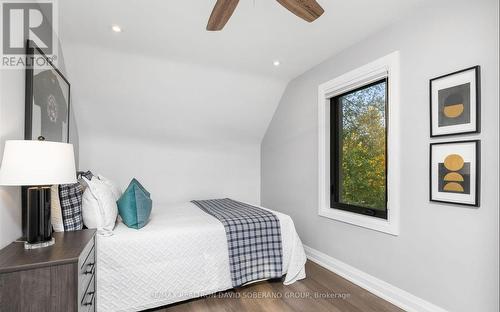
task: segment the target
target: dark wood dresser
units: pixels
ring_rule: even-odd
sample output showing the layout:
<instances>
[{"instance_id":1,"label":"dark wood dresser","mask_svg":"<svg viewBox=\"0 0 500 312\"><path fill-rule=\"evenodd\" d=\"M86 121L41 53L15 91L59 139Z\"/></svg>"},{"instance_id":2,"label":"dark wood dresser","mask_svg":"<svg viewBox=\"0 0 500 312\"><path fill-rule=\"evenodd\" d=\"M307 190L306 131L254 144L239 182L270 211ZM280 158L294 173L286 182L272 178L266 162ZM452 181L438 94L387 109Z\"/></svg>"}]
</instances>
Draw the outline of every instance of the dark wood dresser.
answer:
<instances>
[{"instance_id":1,"label":"dark wood dresser","mask_svg":"<svg viewBox=\"0 0 500 312\"><path fill-rule=\"evenodd\" d=\"M0 250L0 312L20 311L25 312L29 311L66 312L74 311L79 312L95 312L96 284L95 276L96 265L95 230L86 229L72 232L54 233L55 245L39 249L25 250L23 243L15 242Z\"/></svg>"}]
</instances>

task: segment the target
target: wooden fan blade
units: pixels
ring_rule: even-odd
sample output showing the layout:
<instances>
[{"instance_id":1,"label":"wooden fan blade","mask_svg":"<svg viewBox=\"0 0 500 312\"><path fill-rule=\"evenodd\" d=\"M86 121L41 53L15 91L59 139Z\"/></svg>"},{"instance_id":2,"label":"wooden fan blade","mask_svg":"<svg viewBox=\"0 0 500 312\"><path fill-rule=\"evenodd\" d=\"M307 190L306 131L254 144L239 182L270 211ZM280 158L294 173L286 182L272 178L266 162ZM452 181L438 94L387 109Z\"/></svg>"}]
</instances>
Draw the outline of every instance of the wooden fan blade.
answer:
<instances>
[{"instance_id":1,"label":"wooden fan blade","mask_svg":"<svg viewBox=\"0 0 500 312\"><path fill-rule=\"evenodd\" d=\"M209 31L217 31L222 30L229 19L232 15L239 1L240 0L217 0L208 22L206 29Z\"/></svg>"},{"instance_id":2,"label":"wooden fan blade","mask_svg":"<svg viewBox=\"0 0 500 312\"><path fill-rule=\"evenodd\" d=\"M308 22L312 22L322 15L324 13L324 9L314 0L277 0L279 3L297 16L307 21Z\"/></svg>"}]
</instances>

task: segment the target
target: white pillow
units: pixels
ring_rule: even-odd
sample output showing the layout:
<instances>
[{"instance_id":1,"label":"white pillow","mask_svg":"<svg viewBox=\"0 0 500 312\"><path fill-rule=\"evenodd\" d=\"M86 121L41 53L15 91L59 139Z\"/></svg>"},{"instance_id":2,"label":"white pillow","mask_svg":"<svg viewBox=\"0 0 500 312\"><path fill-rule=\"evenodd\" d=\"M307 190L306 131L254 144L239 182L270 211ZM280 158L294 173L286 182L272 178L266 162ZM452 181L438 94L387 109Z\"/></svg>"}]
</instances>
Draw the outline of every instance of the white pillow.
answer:
<instances>
[{"instance_id":1,"label":"white pillow","mask_svg":"<svg viewBox=\"0 0 500 312\"><path fill-rule=\"evenodd\" d=\"M122 195L123 194L121 190L115 183L103 176L99 174L98 177L98 179L108 186L110 189L115 199L117 202Z\"/></svg>"},{"instance_id":2,"label":"white pillow","mask_svg":"<svg viewBox=\"0 0 500 312\"><path fill-rule=\"evenodd\" d=\"M89 229L96 228L100 225L98 223L100 219L100 210L99 205L97 200L92 193L88 186L82 194L82 216L84 225Z\"/></svg>"},{"instance_id":3,"label":"white pillow","mask_svg":"<svg viewBox=\"0 0 500 312\"><path fill-rule=\"evenodd\" d=\"M88 187L83 194L82 199L82 213L84 224L89 228L97 228L99 234L105 236L111 235L115 225L118 213L116 201L110 187L97 178L93 178L90 180L83 178L88 185Z\"/></svg>"},{"instance_id":4,"label":"white pillow","mask_svg":"<svg viewBox=\"0 0 500 312\"><path fill-rule=\"evenodd\" d=\"M51 186L51 221L53 228L55 232L64 232L64 227L61 206L60 207L59 192L59 187L58 185L55 185Z\"/></svg>"}]
</instances>

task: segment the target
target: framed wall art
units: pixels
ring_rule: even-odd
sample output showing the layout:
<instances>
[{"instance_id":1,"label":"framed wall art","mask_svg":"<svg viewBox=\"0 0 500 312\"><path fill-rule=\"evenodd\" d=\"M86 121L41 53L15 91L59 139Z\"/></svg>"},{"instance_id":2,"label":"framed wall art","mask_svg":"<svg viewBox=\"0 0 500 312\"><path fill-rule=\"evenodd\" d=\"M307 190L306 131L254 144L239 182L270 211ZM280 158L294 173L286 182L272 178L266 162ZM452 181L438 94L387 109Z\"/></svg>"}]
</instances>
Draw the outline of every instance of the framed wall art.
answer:
<instances>
[{"instance_id":1,"label":"framed wall art","mask_svg":"<svg viewBox=\"0 0 500 312\"><path fill-rule=\"evenodd\" d=\"M480 140L471 140L465 141L434 143L430 144L430 201L465 205L479 207L480 181Z\"/></svg>"},{"instance_id":2,"label":"framed wall art","mask_svg":"<svg viewBox=\"0 0 500 312\"><path fill-rule=\"evenodd\" d=\"M26 87L25 120L25 140L34 140L41 139L49 141L62 142L69 142L70 91L70 83L64 76L50 61L45 55L40 48L35 45L32 41L28 41L27 58L37 60L33 62L31 66L26 66ZM39 60L45 60L45 62L40 62Z\"/></svg>"},{"instance_id":3,"label":"framed wall art","mask_svg":"<svg viewBox=\"0 0 500 312\"><path fill-rule=\"evenodd\" d=\"M480 66L476 66L442 76L434 78L430 80L430 119L431 121L430 130L431 137L472 133L480 133Z\"/></svg>"}]
</instances>

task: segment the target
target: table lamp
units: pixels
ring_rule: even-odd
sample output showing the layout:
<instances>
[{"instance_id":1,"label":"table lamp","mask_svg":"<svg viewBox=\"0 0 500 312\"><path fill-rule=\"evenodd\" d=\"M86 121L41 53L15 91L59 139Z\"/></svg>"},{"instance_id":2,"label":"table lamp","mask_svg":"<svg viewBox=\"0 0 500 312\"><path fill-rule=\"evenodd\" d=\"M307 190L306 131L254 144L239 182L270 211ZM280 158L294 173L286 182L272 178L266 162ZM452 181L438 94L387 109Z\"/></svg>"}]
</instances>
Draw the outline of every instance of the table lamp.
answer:
<instances>
[{"instance_id":1,"label":"table lamp","mask_svg":"<svg viewBox=\"0 0 500 312\"><path fill-rule=\"evenodd\" d=\"M26 236L25 249L33 249L53 245L55 241L52 236L50 187L54 184L65 184L76 183L76 173L73 146L72 144L35 140L10 140L6 142L0 172L0 185L7 186L27 186L27 197Z\"/></svg>"}]
</instances>

